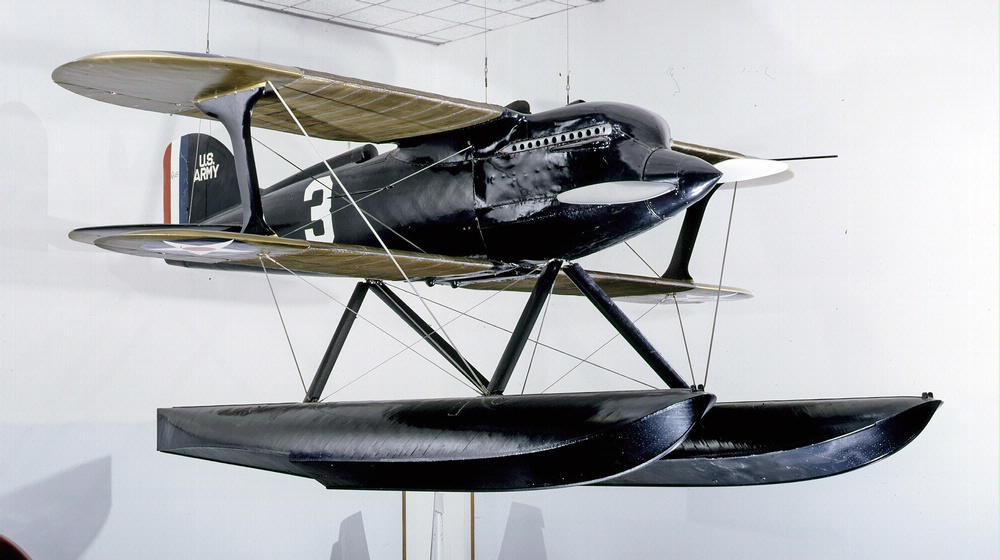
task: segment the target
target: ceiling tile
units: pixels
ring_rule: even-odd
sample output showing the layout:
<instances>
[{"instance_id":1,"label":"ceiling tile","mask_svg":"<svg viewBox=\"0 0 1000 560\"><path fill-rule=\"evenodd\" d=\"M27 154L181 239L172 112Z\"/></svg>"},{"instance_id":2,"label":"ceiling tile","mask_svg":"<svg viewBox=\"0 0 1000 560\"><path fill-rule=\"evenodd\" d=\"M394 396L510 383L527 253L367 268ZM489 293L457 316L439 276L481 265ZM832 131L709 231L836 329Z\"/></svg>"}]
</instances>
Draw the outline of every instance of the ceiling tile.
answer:
<instances>
[{"instance_id":1,"label":"ceiling tile","mask_svg":"<svg viewBox=\"0 0 1000 560\"><path fill-rule=\"evenodd\" d=\"M373 5L345 14L342 19L359 22L365 24L370 24L378 27L386 25L412 16L412 13L385 7L380 5Z\"/></svg>"},{"instance_id":2,"label":"ceiling tile","mask_svg":"<svg viewBox=\"0 0 1000 560\"><path fill-rule=\"evenodd\" d=\"M486 18L486 28L490 30L498 29L525 22L530 20L528 18L513 14L507 13L500 13Z\"/></svg>"},{"instance_id":3,"label":"ceiling tile","mask_svg":"<svg viewBox=\"0 0 1000 560\"><path fill-rule=\"evenodd\" d=\"M429 12L450 6L455 4L455 0L387 0L381 5L418 14L426 14Z\"/></svg>"},{"instance_id":4,"label":"ceiling tile","mask_svg":"<svg viewBox=\"0 0 1000 560\"><path fill-rule=\"evenodd\" d=\"M603 0L225 0L232 3L261 8L402 37L440 44L480 34L487 30L499 29Z\"/></svg>"},{"instance_id":5,"label":"ceiling tile","mask_svg":"<svg viewBox=\"0 0 1000 560\"><path fill-rule=\"evenodd\" d=\"M458 24L453 26L431 34L428 38L445 42L449 42L481 34L485 31L481 28L462 24Z\"/></svg>"},{"instance_id":6,"label":"ceiling tile","mask_svg":"<svg viewBox=\"0 0 1000 560\"><path fill-rule=\"evenodd\" d=\"M571 8L561 1L546 0L544 1L535 3L517 8L512 9L508 12L532 19L556 13L565 11Z\"/></svg>"},{"instance_id":7,"label":"ceiling tile","mask_svg":"<svg viewBox=\"0 0 1000 560\"><path fill-rule=\"evenodd\" d=\"M356 0L297 0L294 6L297 10L303 10L314 13L314 16L340 16L361 9L369 8L372 6Z\"/></svg>"},{"instance_id":8,"label":"ceiling tile","mask_svg":"<svg viewBox=\"0 0 1000 560\"><path fill-rule=\"evenodd\" d=\"M476 24L481 28L483 19L499 12L464 3L453 3L451 6L430 12L429 15L457 23Z\"/></svg>"},{"instance_id":9,"label":"ceiling tile","mask_svg":"<svg viewBox=\"0 0 1000 560\"><path fill-rule=\"evenodd\" d=\"M427 16L417 15L406 19L401 20L385 26L385 30L416 36L432 34L455 25L455 23Z\"/></svg>"}]
</instances>

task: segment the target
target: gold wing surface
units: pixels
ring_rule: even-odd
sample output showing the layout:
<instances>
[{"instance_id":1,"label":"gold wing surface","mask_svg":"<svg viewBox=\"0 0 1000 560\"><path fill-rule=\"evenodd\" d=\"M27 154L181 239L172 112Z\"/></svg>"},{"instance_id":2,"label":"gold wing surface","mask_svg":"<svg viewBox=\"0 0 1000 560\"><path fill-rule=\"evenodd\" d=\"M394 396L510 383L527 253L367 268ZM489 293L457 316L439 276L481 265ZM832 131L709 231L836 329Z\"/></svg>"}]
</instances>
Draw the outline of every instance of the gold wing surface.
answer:
<instances>
[{"instance_id":1,"label":"gold wing surface","mask_svg":"<svg viewBox=\"0 0 1000 560\"><path fill-rule=\"evenodd\" d=\"M279 238L206 228L179 227L169 228L162 225L143 226L113 226L75 230L69 235L72 239L124 254L164 259L173 262L218 265L228 268L260 270L262 264L270 269L280 270L285 269L298 273L394 281L405 280L390 257L380 248ZM483 273L495 268L490 261L394 250L393 255L410 280Z\"/></svg>"},{"instance_id":2,"label":"gold wing surface","mask_svg":"<svg viewBox=\"0 0 1000 560\"><path fill-rule=\"evenodd\" d=\"M272 84L289 105L309 135L322 139L382 143L464 128L491 120L505 112L503 107L305 69L238 58L202 54L153 51L128 51L96 54L59 66L51 78L62 87L89 98L127 107L170 114L207 118L194 104L198 101ZM274 92L269 89L254 109L252 125L282 132L301 133Z\"/></svg>"},{"instance_id":3,"label":"gold wing surface","mask_svg":"<svg viewBox=\"0 0 1000 560\"><path fill-rule=\"evenodd\" d=\"M737 288L715 286L677 280L588 270L587 272L608 296L618 301L653 304L673 304L675 298L678 303L697 303L714 301L717 297L723 301L734 301L753 297L749 291ZM507 290L521 292L530 292L534 286L534 279L526 277L516 278L499 278L463 283L461 287L480 290ZM559 272L551 293L558 295L583 295L564 273Z\"/></svg>"}]
</instances>

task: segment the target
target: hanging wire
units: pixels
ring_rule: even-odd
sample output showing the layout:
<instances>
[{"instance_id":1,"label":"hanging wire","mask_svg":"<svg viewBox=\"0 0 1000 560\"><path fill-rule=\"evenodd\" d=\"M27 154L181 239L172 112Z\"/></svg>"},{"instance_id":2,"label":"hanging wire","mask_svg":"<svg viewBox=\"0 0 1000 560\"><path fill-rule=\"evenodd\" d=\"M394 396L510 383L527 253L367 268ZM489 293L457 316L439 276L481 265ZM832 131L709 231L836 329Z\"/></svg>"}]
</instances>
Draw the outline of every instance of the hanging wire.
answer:
<instances>
[{"instance_id":1,"label":"hanging wire","mask_svg":"<svg viewBox=\"0 0 1000 560\"><path fill-rule=\"evenodd\" d=\"M565 39L566 43L565 47L566 59L566 104L570 104L570 20L569 15L570 5L568 1L565 4L565 16L566 30Z\"/></svg>"},{"instance_id":2,"label":"hanging wire","mask_svg":"<svg viewBox=\"0 0 1000 560\"><path fill-rule=\"evenodd\" d=\"M713 317L712 327L705 372L703 387L707 386L707 382L709 371L716 327L719 304L721 297L723 278L733 217L738 181L733 186L733 193L726 234L722 262L720 269L720 273L714 312Z\"/></svg>"},{"instance_id":3,"label":"hanging wire","mask_svg":"<svg viewBox=\"0 0 1000 560\"><path fill-rule=\"evenodd\" d=\"M279 305L266 267L263 260L264 256L258 255L259 260L271 294L291 353L304 393L308 395L308 390L304 381L304 377L300 367ZM267 259L271 260L269 255Z\"/></svg>"},{"instance_id":4,"label":"hanging wire","mask_svg":"<svg viewBox=\"0 0 1000 560\"><path fill-rule=\"evenodd\" d=\"M488 38L489 30L487 22L488 9L485 1L483 4L483 26L484 30L483 34L484 48L484 102L488 104Z\"/></svg>"},{"instance_id":5,"label":"hanging wire","mask_svg":"<svg viewBox=\"0 0 1000 560\"><path fill-rule=\"evenodd\" d=\"M210 40L211 18L211 0L208 0L207 20L206 27L206 42L205 53L210 55Z\"/></svg>"}]
</instances>

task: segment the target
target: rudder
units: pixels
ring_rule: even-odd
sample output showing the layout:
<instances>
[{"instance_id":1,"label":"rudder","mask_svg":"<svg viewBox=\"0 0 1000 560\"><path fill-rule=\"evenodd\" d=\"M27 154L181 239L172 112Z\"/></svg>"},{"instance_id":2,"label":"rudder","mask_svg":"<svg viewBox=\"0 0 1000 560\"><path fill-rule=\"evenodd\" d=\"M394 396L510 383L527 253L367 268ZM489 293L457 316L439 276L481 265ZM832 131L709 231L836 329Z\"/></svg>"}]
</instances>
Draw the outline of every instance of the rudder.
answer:
<instances>
[{"instance_id":1,"label":"rudder","mask_svg":"<svg viewBox=\"0 0 1000 560\"><path fill-rule=\"evenodd\" d=\"M163 201L164 223L173 224L199 223L216 213L240 204L239 190L233 154L221 141L207 134L193 133L184 136L167 146L163 158Z\"/></svg>"}]
</instances>

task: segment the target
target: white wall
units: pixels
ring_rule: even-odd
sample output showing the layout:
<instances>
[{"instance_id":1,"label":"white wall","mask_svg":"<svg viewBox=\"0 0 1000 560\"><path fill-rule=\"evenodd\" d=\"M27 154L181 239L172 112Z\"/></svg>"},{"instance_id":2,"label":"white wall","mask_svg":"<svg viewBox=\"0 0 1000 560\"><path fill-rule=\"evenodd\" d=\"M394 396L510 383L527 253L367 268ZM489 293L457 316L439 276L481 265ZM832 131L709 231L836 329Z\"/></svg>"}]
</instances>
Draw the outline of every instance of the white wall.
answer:
<instances>
[{"instance_id":1,"label":"white wall","mask_svg":"<svg viewBox=\"0 0 1000 560\"><path fill-rule=\"evenodd\" d=\"M931 390L946 403L918 440L892 458L856 472L810 483L738 489L577 489L477 496L477 558L497 558L508 522L539 519L547 558L687 556L722 557L996 557L998 513L998 113L997 7L995 3L669 3L610 0L569 12L570 97L633 103L663 114L677 138L767 157L838 153L839 159L796 163L793 182L738 192L724 283L753 289L756 298L721 308L708 387L723 400L915 394ZM97 534L82 558L249 557L329 558L343 522L360 511L371 558L396 558L400 547L399 493L326 491L311 481L155 453L155 407L296 400L302 389L262 276L188 271L68 242L66 231L87 225L156 222L161 152L167 142L208 123L122 109L77 97L52 84L49 75L60 63L94 52L131 49L205 50L207 2L103 1L52 6L22 2L5 6L0 28L0 273L0 529L40 557L73 558ZM217 2L211 2L211 52L295 65L474 99L483 99L483 53L489 51L490 102L528 99L537 112L565 102L566 16L558 15L439 48ZM294 279L274 281L306 376L312 371L340 312L336 305ZM464 394L461 386L418 358L403 356L337 395L347 399ZM543 340L586 354L612 333L586 304L560 299L548 312ZM709 212L692 269L701 281L717 280L731 192L723 191ZM398 345L360 324L348 351L330 386L365 371ZM686 367L675 313L667 307L650 313L639 323L676 365ZM465 320L453 336L486 369L501 352L494 331ZM712 307L684 307L684 322L699 377L706 361ZM95 528L75 523L72 498L111 494L107 522ZM668 261L675 223L639 238L633 246L659 269ZM554 389L634 388L594 368L580 368ZM527 388L539 391L574 364L539 351ZM656 378L621 345L613 344L594 357L652 383ZM615 249L583 261L592 268L645 272L630 251ZM522 298L505 294L476 309L482 317L511 326ZM258 137L302 165L316 159L301 139L263 132ZM458 308L474 305L483 295L434 288L424 293ZM263 183L292 171L259 150ZM365 310L399 336L411 337L376 304ZM344 301L354 284L330 279L321 286ZM40 506L61 496L69 503L54 513Z\"/></svg>"}]
</instances>

